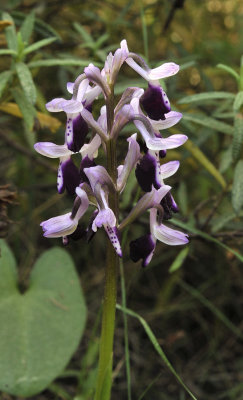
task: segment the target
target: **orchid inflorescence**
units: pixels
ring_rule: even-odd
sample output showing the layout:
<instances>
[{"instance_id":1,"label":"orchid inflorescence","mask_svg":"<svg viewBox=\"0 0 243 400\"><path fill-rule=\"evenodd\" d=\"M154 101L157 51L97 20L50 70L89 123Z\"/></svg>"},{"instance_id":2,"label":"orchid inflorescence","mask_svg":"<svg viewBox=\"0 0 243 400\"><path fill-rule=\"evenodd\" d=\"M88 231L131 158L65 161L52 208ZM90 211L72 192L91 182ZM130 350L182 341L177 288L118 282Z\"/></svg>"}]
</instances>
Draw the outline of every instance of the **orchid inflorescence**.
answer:
<instances>
[{"instance_id":1,"label":"orchid inflorescence","mask_svg":"<svg viewBox=\"0 0 243 400\"><path fill-rule=\"evenodd\" d=\"M189 242L186 234L166 226L163 222L171 218L173 212L179 211L171 192L171 187L164 184L164 180L174 174L179 166L179 161L171 161L161 165L159 161L166 156L166 150L178 147L187 140L187 135L175 134L165 138L161 136L160 131L174 126L182 117L181 113L172 111L166 93L160 85L159 79L170 77L178 72L180 66L170 62L153 69L149 68L141 57L129 51L126 40L123 40L114 54L109 54L102 70L92 64L84 69L84 73L78 76L74 83L67 83L67 91L72 94L72 99L57 98L47 103L46 108L51 112L65 111L67 118L64 145L58 145L48 142L35 143L35 150L44 156L60 159L57 182L58 193L62 193L65 189L71 195L75 197L72 210L66 214L51 218L41 223L45 237L53 238L62 237L64 244L68 243L70 238L86 236L89 240L98 229L103 226L117 254L121 257L120 231L130 224L146 210L150 210L150 233L130 242L130 255L133 261L142 260L142 265L146 266L151 261L157 240L170 245L181 245ZM144 193L125 219L118 224L118 205L119 196L125 188L127 180L134 167L137 181ZM114 87L119 70L125 62L148 82L148 87L145 91L137 87L130 87L125 90L118 103L114 107ZM134 122L137 131L141 134L144 141L142 155L137 140L137 132L128 137L128 151L122 165L116 166L116 147L119 134L127 123ZM79 221L90 205L95 206L90 223L85 232L79 227ZM96 121L92 114L92 104L101 94L104 98L106 104L101 107L100 115ZM94 162L100 148L104 149L107 160L106 168ZM72 159L72 154L79 153L82 158L79 170ZM92 136L87 144L85 141L90 131Z\"/></svg>"}]
</instances>

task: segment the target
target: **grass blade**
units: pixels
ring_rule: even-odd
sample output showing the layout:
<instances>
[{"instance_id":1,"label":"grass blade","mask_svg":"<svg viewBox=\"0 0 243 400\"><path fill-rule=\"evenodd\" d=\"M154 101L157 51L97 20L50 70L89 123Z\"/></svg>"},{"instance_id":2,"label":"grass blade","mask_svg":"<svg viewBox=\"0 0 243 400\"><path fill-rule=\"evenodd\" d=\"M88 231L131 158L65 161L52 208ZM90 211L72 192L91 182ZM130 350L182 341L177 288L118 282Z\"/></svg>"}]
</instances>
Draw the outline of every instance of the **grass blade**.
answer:
<instances>
[{"instance_id":1,"label":"grass blade","mask_svg":"<svg viewBox=\"0 0 243 400\"><path fill-rule=\"evenodd\" d=\"M177 373L165 354L158 342L154 334L151 329L147 323L140 315L129 309L125 308L124 308L120 305L117 304L117 309L118 309L131 316L137 318L143 327L154 348L168 368L176 378L178 381L190 396L193 400L197 400L197 399L183 381Z\"/></svg>"},{"instance_id":2,"label":"grass blade","mask_svg":"<svg viewBox=\"0 0 243 400\"><path fill-rule=\"evenodd\" d=\"M219 182L223 189L226 187L226 183L223 177L219 171L217 169L198 147L189 139L184 145L184 146L205 168L215 179Z\"/></svg>"},{"instance_id":3,"label":"grass blade","mask_svg":"<svg viewBox=\"0 0 243 400\"><path fill-rule=\"evenodd\" d=\"M216 92L208 92L192 95L184 97L178 101L178 104L189 104L197 102L209 102L213 100L224 99L230 99L234 100L235 96L234 94L226 92L220 92L214 91Z\"/></svg>"}]
</instances>

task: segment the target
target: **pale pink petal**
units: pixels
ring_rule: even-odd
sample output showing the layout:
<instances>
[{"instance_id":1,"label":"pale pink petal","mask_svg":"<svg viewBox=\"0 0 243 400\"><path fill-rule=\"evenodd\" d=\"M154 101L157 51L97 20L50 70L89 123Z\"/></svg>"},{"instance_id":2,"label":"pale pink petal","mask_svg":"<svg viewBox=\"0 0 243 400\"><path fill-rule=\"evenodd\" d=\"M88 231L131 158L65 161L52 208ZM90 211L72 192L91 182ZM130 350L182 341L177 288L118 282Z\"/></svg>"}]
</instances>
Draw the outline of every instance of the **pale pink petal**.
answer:
<instances>
[{"instance_id":1,"label":"pale pink petal","mask_svg":"<svg viewBox=\"0 0 243 400\"><path fill-rule=\"evenodd\" d=\"M187 243L188 243L188 235L184 233L170 228L165 226L166 225L160 224L162 225L157 225L154 229L154 235L156 239L168 245L183 245Z\"/></svg>"},{"instance_id":2,"label":"pale pink petal","mask_svg":"<svg viewBox=\"0 0 243 400\"><path fill-rule=\"evenodd\" d=\"M149 118L150 122L155 130L160 130L167 129L173 126L179 122L182 117L182 114L178 112L174 111L171 111L165 114L165 120L154 120L150 119Z\"/></svg>"},{"instance_id":3,"label":"pale pink petal","mask_svg":"<svg viewBox=\"0 0 243 400\"><path fill-rule=\"evenodd\" d=\"M64 101L67 101L63 98L56 98L46 104L46 107L48 111L53 112L58 112L63 111L63 109L62 105Z\"/></svg>"},{"instance_id":4,"label":"pale pink petal","mask_svg":"<svg viewBox=\"0 0 243 400\"><path fill-rule=\"evenodd\" d=\"M69 114L72 114L80 112L82 109L83 111L83 104L77 100L76 100L70 99L72 100L64 100L62 103L62 107L63 111L64 111Z\"/></svg>"},{"instance_id":5,"label":"pale pink petal","mask_svg":"<svg viewBox=\"0 0 243 400\"><path fill-rule=\"evenodd\" d=\"M169 162L164 164L160 166L160 175L162 179L165 179L175 174L179 167L180 163L179 161L171 161Z\"/></svg>"},{"instance_id":6,"label":"pale pink petal","mask_svg":"<svg viewBox=\"0 0 243 400\"><path fill-rule=\"evenodd\" d=\"M44 156L51 158L56 158L65 157L71 155L72 153L67 147L67 145L56 145L55 143L47 142L39 142L35 144L34 147L36 151Z\"/></svg>"},{"instance_id":7,"label":"pale pink petal","mask_svg":"<svg viewBox=\"0 0 243 400\"><path fill-rule=\"evenodd\" d=\"M176 64L172 62L168 62L170 63L165 63L158 67L150 70L148 74L148 80L150 80L150 81L162 79L176 74L179 70L179 65Z\"/></svg>"},{"instance_id":8,"label":"pale pink petal","mask_svg":"<svg viewBox=\"0 0 243 400\"><path fill-rule=\"evenodd\" d=\"M129 142L129 147L127 155L125 159L124 165L122 169L120 167L120 172L118 176L117 183L118 190L121 192L124 188L128 178L132 170L136 164L140 157L140 147L137 142L136 140L137 134L135 133L130 137L126 140Z\"/></svg>"}]
</instances>

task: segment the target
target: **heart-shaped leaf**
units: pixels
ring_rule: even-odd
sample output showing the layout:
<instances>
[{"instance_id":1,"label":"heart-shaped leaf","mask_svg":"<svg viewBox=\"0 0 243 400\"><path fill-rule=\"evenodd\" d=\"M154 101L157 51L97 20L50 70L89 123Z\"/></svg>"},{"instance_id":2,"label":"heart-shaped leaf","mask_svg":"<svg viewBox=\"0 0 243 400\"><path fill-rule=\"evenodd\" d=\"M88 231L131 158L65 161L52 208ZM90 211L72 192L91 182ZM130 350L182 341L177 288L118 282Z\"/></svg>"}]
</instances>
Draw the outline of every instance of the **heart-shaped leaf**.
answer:
<instances>
[{"instance_id":1,"label":"heart-shaped leaf","mask_svg":"<svg viewBox=\"0 0 243 400\"><path fill-rule=\"evenodd\" d=\"M86 308L78 277L71 258L65 250L58 248L54 248L45 252L37 261L31 275L29 288L24 294L20 293L17 284L17 273L15 260L10 250L2 239L0 245L1 250L0 263L0 390L14 395L26 397L37 394L45 388L62 372L78 345L84 328L86 317Z\"/></svg>"}]
</instances>

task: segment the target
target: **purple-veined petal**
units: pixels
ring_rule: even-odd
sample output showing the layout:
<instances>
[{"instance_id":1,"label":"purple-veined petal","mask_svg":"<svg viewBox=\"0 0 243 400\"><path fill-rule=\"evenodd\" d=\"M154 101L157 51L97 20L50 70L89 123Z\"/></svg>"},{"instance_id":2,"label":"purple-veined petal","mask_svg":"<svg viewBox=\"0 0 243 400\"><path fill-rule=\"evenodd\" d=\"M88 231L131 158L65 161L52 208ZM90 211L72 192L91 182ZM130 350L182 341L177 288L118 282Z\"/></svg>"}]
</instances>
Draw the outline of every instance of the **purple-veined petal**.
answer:
<instances>
[{"instance_id":1,"label":"purple-veined petal","mask_svg":"<svg viewBox=\"0 0 243 400\"><path fill-rule=\"evenodd\" d=\"M170 63L165 63L156 68L150 70L148 74L148 80L151 81L162 79L176 74L179 70L179 65L176 64L172 62L168 62Z\"/></svg>"},{"instance_id":2,"label":"purple-veined petal","mask_svg":"<svg viewBox=\"0 0 243 400\"><path fill-rule=\"evenodd\" d=\"M133 120L134 116L134 114L133 107L130 105L124 105L118 113L116 114L114 122L111 133L111 137L116 138L117 138L118 134L129 121Z\"/></svg>"},{"instance_id":3,"label":"purple-veined petal","mask_svg":"<svg viewBox=\"0 0 243 400\"><path fill-rule=\"evenodd\" d=\"M110 83L113 84L114 84L118 73L120 69L126 58L127 54L121 49L117 49L114 54L113 58L112 59L112 64L110 74Z\"/></svg>"},{"instance_id":4,"label":"purple-veined petal","mask_svg":"<svg viewBox=\"0 0 243 400\"><path fill-rule=\"evenodd\" d=\"M173 126L179 122L182 117L182 114L179 112L173 111L171 111L166 114L165 115L165 119L163 120L157 120L150 119L150 122L155 130L160 130L167 129Z\"/></svg>"},{"instance_id":5,"label":"purple-veined petal","mask_svg":"<svg viewBox=\"0 0 243 400\"><path fill-rule=\"evenodd\" d=\"M74 205L72 212L59 216L51 218L41 223L42 228L44 232L44 236L51 238L64 237L72 234L76 230L78 223L79 219L83 216L87 209L89 204L89 200L85 191L78 187L76 191L77 196L75 200Z\"/></svg>"},{"instance_id":6,"label":"purple-veined petal","mask_svg":"<svg viewBox=\"0 0 243 400\"><path fill-rule=\"evenodd\" d=\"M74 210L72 210L72 216L74 219L79 220L85 213L88 208L89 204L89 200L87 195L85 191L81 188L77 186L75 191L78 197L77 198L78 200L79 198L81 202L79 207L77 210L76 214L74 216Z\"/></svg>"},{"instance_id":7,"label":"purple-veined petal","mask_svg":"<svg viewBox=\"0 0 243 400\"><path fill-rule=\"evenodd\" d=\"M80 165L79 174L80 178L80 182L85 182L89 183L88 177L87 176L84 172L84 169L96 166L95 161L94 163L93 158L89 158L87 154L82 160L81 164Z\"/></svg>"},{"instance_id":8,"label":"purple-veined petal","mask_svg":"<svg viewBox=\"0 0 243 400\"><path fill-rule=\"evenodd\" d=\"M188 243L188 235L180 231L175 230L168 227L163 224L159 225L157 225L154 230L154 236L160 241L166 244L171 245L184 245L184 244Z\"/></svg>"},{"instance_id":9,"label":"purple-veined petal","mask_svg":"<svg viewBox=\"0 0 243 400\"><path fill-rule=\"evenodd\" d=\"M57 145L53 143L49 142L39 142L34 145L35 150L42 155L51 158L57 158L69 156L73 153L68 149L66 144L64 145Z\"/></svg>"},{"instance_id":10,"label":"purple-veined petal","mask_svg":"<svg viewBox=\"0 0 243 400\"><path fill-rule=\"evenodd\" d=\"M107 132L107 117L106 106L102 106L100 110L100 115L97 121L97 122L103 130L105 132Z\"/></svg>"},{"instance_id":11,"label":"purple-veined petal","mask_svg":"<svg viewBox=\"0 0 243 400\"><path fill-rule=\"evenodd\" d=\"M101 72L99 68L90 63L89 66L84 68L84 71L87 77L90 81L95 83L101 87L106 97L110 92L110 89L107 83L105 78L101 75Z\"/></svg>"},{"instance_id":12,"label":"purple-veined petal","mask_svg":"<svg viewBox=\"0 0 243 400\"><path fill-rule=\"evenodd\" d=\"M63 111L63 106L62 106L64 101L67 101L63 98L56 98L46 104L46 107L48 111L53 112L58 112Z\"/></svg>"},{"instance_id":13,"label":"purple-veined petal","mask_svg":"<svg viewBox=\"0 0 243 400\"><path fill-rule=\"evenodd\" d=\"M169 63L165 63L158 67L153 69L149 69L147 70L143 68L135 61L130 57L126 58L126 63L139 74L145 79L148 81L154 81L174 75L179 71L179 66L176 64L171 62ZM124 54L129 55L129 52L126 40L122 40L121 44L121 49L123 50Z\"/></svg>"},{"instance_id":14,"label":"purple-veined petal","mask_svg":"<svg viewBox=\"0 0 243 400\"><path fill-rule=\"evenodd\" d=\"M83 104L77 100L72 99L70 100L64 100L62 103L62 107L63 111L64 111L68 114L75 114L79 112L83 109Z\"/></svg>"},{"instance_id":15,"label":"purple-veined petal","mask_svg":"<svg viewBox=\"0 0 243 400\"><path fill-rule=\"evenodd\" d=\"M176 134L170 136L166 138L160 138L156 137L152 138L147 138L145 139L146 143L146 146L151 150L163 150L176 148L182 145L187 141L188 137L185 135L180 134Z\"/></svg>"},{"instance_id":16,"label":"purple-veined petal","mask_svg":"<svg viewBox=\"0 0 243 400\"><path fill-rule=\"evenodd\" d=\"M108 82L109 78L112 68L113 56L111 52L110 52L107 57L105 61L104 67L101 72L102 76L107 78L106 79Z\"/></svg>"},{"instance_id":17,"label":"purple-veined petal","mask_svg":"<svg viewBox=\"0 0 243 400\"><path fill-rule=\"evenodd\" d=\"M126 59L126 63L134 70L146 80L149 81L149 73L138 64L130 57Z\"/></svg>"},{"instance_id":18,"label":"purple-veined petal","mask_svg":"<svg viewBox=\"0 0 243 400\"><path fill-rule=\"evenodd\" d=\"M66 142L69 149L74 152L78 152L84 144L84 142L89 130L87 123L85 121L79 113L75 114L67 114L67 120L65 136L66 138Z\"/></svg>"},{"instance_id":19,"label":"purple-veined petal","mask_svg":"<svg viewBox=\"0 0 243 400\"><path fill-rule=\"evenodd\" d=\"M156 85L149 84L148 88L140 98L140 103L142 106L144 110L150 119L155 120L164 120L165 118L165 114L171 111L170 103L168 98L165 92L160 86Z\"/></svg>"},{"instance_id":20,"label":"purple-veined petal","mask_svg":"<svg viewBox=\"0 0 243 400\"><path fill-rule=\"evenodd\" d=\"M67 82L67 91L72 94L73 94L73 90L74 84L73 82Z\"/></svg>"},{"instance_id":21,"label":"purple-veined petal","mask_svg":"<svg viewBox=\"0 0 243 400\"><path fill-rule=\"evenodd\" d=\"M153 185L156 189L160 189L161 183L158 178L158 175L157 170L159 169L158 164L156 157L151 154L148 151L141 159L139 163L137 164L135 172L136 177L139 184L143 191L148 192L150 192Z\"/></svg>"},{"instance_id":22,"label":"purple-veined petal","mask_svg":"<svg viewBox=\"0 0 243 400\"><path fill-rule=\"evenodd\" d=\"M88 168L84 168L84 171L89 180L92 190L95 191L95 187L97 184L98 182L101 186L106 185L112 187L113 187L113 183L111 177L103 166L98 165L98 166Z\"/></svg>"},{"instance_id":23,"label":"purple-veined petal","mask_svg":"<svg viewBox=\"0 0 243 400\"><path fill-rule=\"evenodd\" d=\"M142 266L145 267L149 264L153 256L155 248L156 242L153 238L151 234L147 234L137 239L130 242L130 257L132 261L136 262L142 259Z\"/></svg>"},{"instance_id":24,"label":"purple-veined petal","mask_svg":"<svg viewBox=\"0 0 243 400\"><path fill-rule=\"evenodd\" d=\"M57 187L59 193L64 193L62 192L66 189L68 193L72 195L75 194L75 188L79 185L80 181L80 177L78 169L69 156L68 158L64 157L66 158L60 158L60 162L58 170Z\"/></svg>"},{"instance_id":25,"label":"purple-veined petal","mask_svg":"<svg viewBox=\"0 0 243 400\"><path fill-rule=\"evenodd\" d=\"M160 166L160 175L162 179L165 179L175 174L179 167L180 163L179 161L171 161L169 162L164 164Z\"/></svg>"},{"instance_id":26,"label":"purple-veined petal","mask_svg":"<svg viewBox=\"0 0 243 400\"><path fill-rule=\"evenodd\" d=\"M160 204L163 208L163 220L167 220L173 217L173 213L177 213L179 210L177 205L173 197L169 191L163 198L160 203Z\"/></svg>"},{"instance_id":27,"label":"purple-veined petal","mask_svg":"<svg viewBox=\"0 0 243 400\"><path fill-rule=\"evenodd\" d=\"M97 133L92 140L88 144L84 144L80 150L80 152L82 156L82 158L86 158L84 157L88 156L90 160L91 159L96 158L98 154L98 150L101 144L101 140L99 135Z\"/></svg>"},{"instance_id":28,"label":"purple-veined petal","mask_svg":"<svg viewBox=\"0 0 243 400\"><path fill-rule=\"evenodd\" d=\"M155 190L152 204L151 204L150 208L156 205L160 204L161 200L164 198L171 188L171 187L167 185L163 185L157 190Z\"/></svg>"},{"instance_id":29,"label":"purple-veined petal","mask_svg":"<svg viewBox=\"0 0 243 400\"><path fill-rule=\"evenodd\" d=\"M115 250L119 257L122 257L122 251L119 236L119 232L116 226L113 227L106 225L104 227L109 238Z\"/></svg>"},{"instance_id":30,"label":"purple-veined petal","mask_svg":"<svg viewBox=\"0 0 243 400\"><path fill-rule=\"evenodd\" d=\"M150 228L152 236L158 240L166 244L171 245L182 245L188 243L188 235L180 231L175 230L168 227L163 224L158 224L157 221L157 209L153 208L150 211Z\"/></svg>"},{"instance_id":31,"label":"purple-veined petal","mask_svg":"<svg viewBox=\"0 0 243 400\"><path fill-rule=\"evenodd\" d=\"M74 84L73 93L75 100L82 103L87 90L88 90L89 86L89 82L88 79L83 79L78 85L78 89L76 93L75 94L75 83L77 84L78 80L78 77L75 82ZM75 95L76 94L76 97Z\"/></svg>"},{"instance_id":32,"label":"purple-veined petal","mask_svg":"<svg viewBox=\"0 0 243 400\"><path fill-rule=\"evenodd\" d=\"M119 227L120 230L124 229L128 224L130 224L142 214L147 210L160 204L160 203L162 199L171 188L171 187L167 185L163 185L157 191L153 186L151 191L144 194L141 198L133 208L129 214L121 223Z\"/></svg>"},{"instance_id":33,"label":"purple-veined petal","mask_svg":"<svg viewBox=\"0 0 243 400\"><path fill-rule=\"evenodd\" d=\"M69 212L69 213L55 217L54 217L42 222L40 225L41 225L44 232L43 236L50 238L55 238L65 236L72 234L75 230L77 226L77 221L73 219L71 219L71 212Z\"/></svg>"},{"instance_id":34,"label":"purple-veined petal","mask_svg":"<svg viewBox=\"0 0 243 400\"><path fill-rule=\"evenodd\" d=\"M97 215L93 222L92 227L93 231L97 232L97 228L99 228L104 225L104 226L106 225L110 227L115 227L116 223L116 218L113 212L110 208L107 208L100 210Z\"/></svg>"},{"instance_id":35,"label":"purple-veined petal","mask_svg":"<svg viewBox=\"0 0 243 400\"><path fill-rule=\"evenodd\" d=\"M84 96L83 101L84 105L86 106L92 104L95 99L98 98L98 97L102 91L101 87L97 85L96 85L92 87L90 86L87 90Z\"/></svg>"},{"instance_id":36,"label":"purple-veined petal","mask_svg":"<svg viewBox=\"0 0 243 400\"><path fill-rule=\"evenodd\" d=\"M92 115L93 114L86 109L84 107L82 111L81 110L81 115L88 125L97 133L98 133L102 140L106 141L108 137L107 133L106 132L98 122L96 122Z\"/></svg>"},{"instance_id":37,"label":"purple-veined petal","mask_svg":"<svg viewBox=\"0 0 243 400\"><path fill-rule=\"evenodd\" d=\"M130 103L132 99L136 97L139 98L143 95L144 91L143 89L136 87L128 87L124 92L115 109L115 114L126 104Z\"/></svg>"},{"instance_id":38,"label":"purple-veined petal","mask_svg":"<svg viewBox=\"0 0 243 400\"><path fill-rule=\"evenodd\" d=\"M130 173L136 164L140 157L140 148L136 140L137 135L136 133L130 136L127 140L129 144L129 147L127 155L125 159L124 165L123 168L119 168L118 173L117 185L119 192L120 190L121 193L124 188Z\"/></svg>"}]
</instances>

